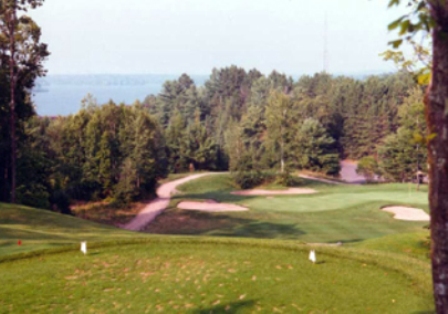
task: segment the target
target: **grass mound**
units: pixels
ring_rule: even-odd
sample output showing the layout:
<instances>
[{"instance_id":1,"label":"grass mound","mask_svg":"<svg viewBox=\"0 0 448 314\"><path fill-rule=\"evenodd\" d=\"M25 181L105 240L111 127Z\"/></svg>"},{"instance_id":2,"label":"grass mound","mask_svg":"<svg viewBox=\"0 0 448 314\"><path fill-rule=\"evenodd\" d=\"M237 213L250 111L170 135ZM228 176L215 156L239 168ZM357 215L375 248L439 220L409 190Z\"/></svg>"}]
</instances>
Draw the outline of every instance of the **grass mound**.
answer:
<instances>
[{"instance_id":1,"label":"grass mound","mask_svg":"<svg viewBox=\"0 0 448 314\"><path fill-rule=\"evenodd\" d=\"M204 193L215 192L215 193L231 191L236 189L237 187L229 174L221 174L217 175L209 176L202 177L192 181L183 184L176 188L181 192L194 194L195 193Z\"/></svg>"},{"instance_id":2,"label":"grass mound","mask_svg":"<svg viewBox=\"0 0 448 314\"><path fill-rule=\"evenodd\" d=\"M0 203L0 256L16 253L33 251L48 248L57 247L68 244L79 243L79 241L100 241L126 239L130 239L135 237L135 233L129 232L112 227L106 226L69 216L63 215L45 210L36 209L24 206L15 205ZM22 243L19 247L18 243L19 239Z\"/></svg>"},{"instance_id":3,"label":"grass mound","mask_svg":"<svg viewBox=\"0 0 448 314\"><path fill-rule=\"evenodd\" d=\"M252 313L299 312L364 313L369 311L379 313L408 313L432 310L429 280L429 269L425 263L391 255L389 259L366 252L317 247L318 264L314 265L307 260L308 248L290 243L255 240L248 241L224 239L161 238L144 243L121 246L94 248L86 257L78 252L69 252L9 262L0 263L1 280L0 291L0 311L45 313L52 312L80 312L193 313ZM405 269L399 269L404 265L411 265Z\"/></svg>"},{"instance_id":4,"label":"grass mound","mask_svg":"<svg viewBox=\"0 0 448 314\"><path fill-rule=\"evenodd\" d=\"M428 262L430 255L430 244L429 233L424 231L419 232L388 235L383 237L371 239L364 241L351 244L350 246L356 248L387 252L398 253L420 259Z\"/></svg>"}]
</instances>

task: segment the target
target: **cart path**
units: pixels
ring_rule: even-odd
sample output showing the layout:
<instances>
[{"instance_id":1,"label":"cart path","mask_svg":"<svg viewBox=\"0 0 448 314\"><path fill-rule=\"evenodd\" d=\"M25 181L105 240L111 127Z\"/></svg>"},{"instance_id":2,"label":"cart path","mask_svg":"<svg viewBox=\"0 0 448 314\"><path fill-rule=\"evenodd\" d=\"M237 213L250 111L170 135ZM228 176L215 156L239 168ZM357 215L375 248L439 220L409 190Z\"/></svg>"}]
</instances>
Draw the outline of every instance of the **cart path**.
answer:
<instances>
[{"instance_id":1,"label":"cart path","mask_svg":"<svg viewBox=\"0 0 448 314\"><path fill-rule=\"evenodd\" d=\"M222 174L220 173L203 173L192 175L187 177L163 184L157 189L157 198L146 205L144 209L140 211L134 219L122 227L125 229L133 231L140 231L156 218L160 213L168 207L172 193L175 192L177 186L198 178L205 176L216 174Z\"/></svg>"},{"instance_id":2,"label":"cart path","mask_svg":"<svg viewBox=\"0 0 448 314\"><path fill-rule=\"evenodd\" d=\"M123 226L122 228L133 231L140 231L156 218L164 210L168 207L171 195L175 191L177 186L204 176L227 173L225 172L219 172L213 173L204 173L192 175L187 177L163 184L157 189L157 198L149 203L143 210L139 212L133 220ZM365 178L357 174L356 173L356 164L348 161L341 161L341 179L346 183L353 184L357 184L365 182ZM300 175L300 177L332 184L344 184L344 182L333 181L304 175Z\"/></svg>"}]
</instances>

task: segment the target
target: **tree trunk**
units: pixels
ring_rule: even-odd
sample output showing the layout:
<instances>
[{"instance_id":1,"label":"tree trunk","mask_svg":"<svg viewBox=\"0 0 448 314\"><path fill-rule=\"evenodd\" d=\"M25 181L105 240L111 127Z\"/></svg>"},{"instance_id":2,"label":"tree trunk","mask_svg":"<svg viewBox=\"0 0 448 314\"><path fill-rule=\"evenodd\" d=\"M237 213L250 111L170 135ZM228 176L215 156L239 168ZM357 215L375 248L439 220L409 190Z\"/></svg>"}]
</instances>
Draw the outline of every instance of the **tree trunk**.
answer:
<instances>
[{"instance_id":1,"label":"tree trunk","mask_svg":"<svg viewBox=\"0 0 448 314\"><path fill-rule=\"evenodd\" d=\"M9 39L10 59L9 57L10 77L10 128L11 150L11 203L16 203L16 170L17 150L16 127L16 110L15 91L16 87L15 54L15 36L16 14L15 1L14 6L10 8L8 13L9 15L8 19Z\"/></svg>"},{"instance_id":2,"label":"tree trunk","mask_svg":"<svg viewBox=\"0 0 448 314\"><path fill-rule=\"evenodd\" d=\"M435 301L437 313L448 313L448 109L448 3L444 1L430 2L432 16L436 22L433 32L433 59L432 80L425 98L426 112L429 133L437 136L428 143L428 150L430 185L429 199L431 211L431 248L433 283Z\"/></svg>"}]
</instances>

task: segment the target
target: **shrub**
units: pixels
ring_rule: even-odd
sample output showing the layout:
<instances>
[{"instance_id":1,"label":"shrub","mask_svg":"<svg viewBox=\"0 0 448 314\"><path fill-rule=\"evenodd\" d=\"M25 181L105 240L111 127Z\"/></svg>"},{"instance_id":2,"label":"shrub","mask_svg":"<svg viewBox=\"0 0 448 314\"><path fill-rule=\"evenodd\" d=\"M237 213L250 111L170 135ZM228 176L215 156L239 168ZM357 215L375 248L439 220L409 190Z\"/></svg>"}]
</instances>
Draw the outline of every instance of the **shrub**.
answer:
<instances>
[{"instance_id":1,"label":"shrub","mask_svg":"<svg viewBox=\"0 0 448 314\"><path fill-rule=\"evenodd\" d=\"M375 175L379 175L379 169L378 164L375 158L371 156L367 156L362 158L361 158L358 163L356 171L357 173L364 176L368 182L370 182L374 181Z\"/></svg>"},{"instance_id":2,"label":"shrub","mask_svg":"<svg viewBox=\"0 0 448 314\"><path fill-rule=\"evenodd\" d=\"M56 206L56 210L63 214L72 215L72 213L70 207L70 199L68 195L62 190L58 190L53 193L52 198L52 203L55 208Z\"/></svg>"},{"instance_id":3,"label":"shrub","mask_svg":"<svg viewBox=\"0 0 448 314\"><path fill-rule=\"evenodd\" d=\"M245 189L249 189L261 184L263 181L263 177L260 171L253 170L251 171L239 171L232 174L233 178L235 182L240 188Z\"/></svg>"},{"instance_id":4,"label":"shrub","mask_svg":"<svg viewBox=\"0 0 448 314\"><path fill-rule=\"evenodd\" d=\"M296 176L291 175L291 173L287 171L285 171L285 172L277 174L275 179L275 183L283 186L290 187L300 186L303 184L303 180L300 178Z\"/></svg>"}]
</instances>

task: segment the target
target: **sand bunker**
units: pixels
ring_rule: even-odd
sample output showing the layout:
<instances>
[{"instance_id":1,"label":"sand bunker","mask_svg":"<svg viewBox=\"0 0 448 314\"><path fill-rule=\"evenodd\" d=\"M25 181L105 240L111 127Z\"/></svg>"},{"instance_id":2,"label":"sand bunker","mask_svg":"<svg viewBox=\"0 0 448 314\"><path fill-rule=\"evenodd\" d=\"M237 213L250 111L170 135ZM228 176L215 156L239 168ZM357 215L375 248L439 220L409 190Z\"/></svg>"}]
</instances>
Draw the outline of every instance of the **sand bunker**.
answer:
<instances>
[{"instance_id":1,"label":"sand bunker","mask_svg":"<svg viewBox=\"0 0 448 314\"><path fill-rule=\"evenodd\" d=\"M317 192L317 191L312 189L306 188L291 188L287 190L266 190L258 189L248 190L236 191L232 192L232 194L237 195L245 195L243 196L252 195L287 195L308 194L313 194Z\"/></svg>"},{"instance_id":2,"label":"sand bunker","mask_svg":"<svg viewBox=\"0 0 448 314\"><path fill-rule=\"evenodd\" d=\"M214 212L242 211L246 211L249 209L235 204L225 203L219 203L213 200L208 200L203 202L189 201L185 201L181 202L176 206L180 209L201 211Z\"/></svg>"},{"instance_id":3,"label":"sand bunker","mask_svg":"<svg viewBox=\"0 0 448 314\"><path fill-rule=\"evenodd\" d=\"M420 209L406 207L398 206L394 206L390 207L382 208L383 211L386 211L395 214L394 218L399 220L418 221L429 221L430 217L427 213Z\"/></svg>"}]
</instances>

